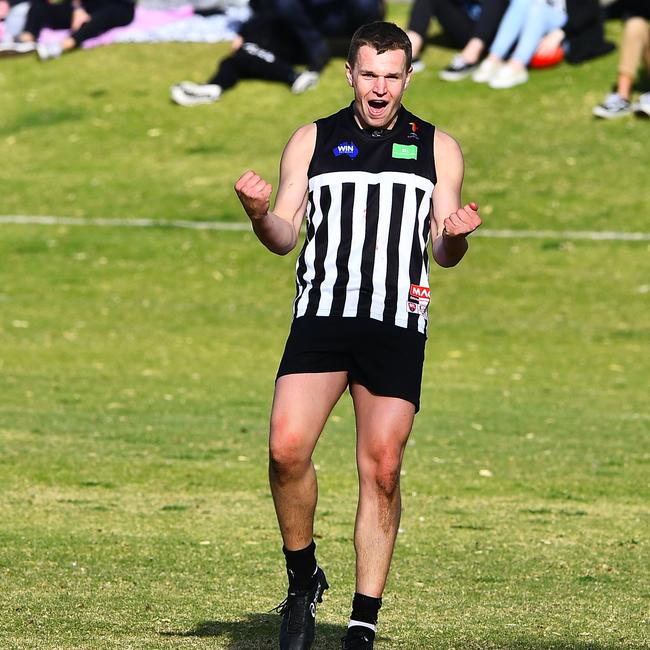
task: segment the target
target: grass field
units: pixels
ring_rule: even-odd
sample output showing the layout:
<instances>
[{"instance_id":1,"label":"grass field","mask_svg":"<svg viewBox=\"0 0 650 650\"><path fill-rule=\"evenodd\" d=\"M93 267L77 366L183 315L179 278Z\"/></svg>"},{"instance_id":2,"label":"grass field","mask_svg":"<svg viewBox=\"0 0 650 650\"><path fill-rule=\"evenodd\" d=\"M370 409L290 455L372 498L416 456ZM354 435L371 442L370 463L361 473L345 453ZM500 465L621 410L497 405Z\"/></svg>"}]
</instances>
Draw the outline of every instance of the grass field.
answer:
<instances>
[{"instance_id":1,"label":"grass field","mask_svg":"<svg viewBox=\"0 0 650 650\"><path fill-rule=\"evenodd\" d=\"M603 124L591 120L590 109L610 86L617 56L533 74L528 86L500 94L471 84L443 84L435 75L451 51L435 45L424 56L430 67L414 79L406 105L458 137L468 159L464 198L482 203L487 228L557 231L544 240L474 238L470 256L457 269L432 271L433 304L422 403L403 468L404 513L376 646L386 650L639 650L650 647L650 407L650 248L647 242L565 240L562 230L648 232L649 122L633 119ZM277 616L266 613L285 595L280 543L266 480L266 436L273 377L289 323L295 256L273 257L249 233L156 228L1 225L0 247L0 649L161 650L180 648L247 650L276 647ZM1 214L244 221L231 189L235 178L249 165L273 179L281 145L296 127L349 101L337 59L317 90L295 98L283 87L246 83L214 106L185 110L167 103L167 86L183 78L203 79L228 46L160 45L106 47L45 64L23 59L0 61ZM336 648L348 615L353 586L351 537L355 506L354 433L350 399L339 403L316 452L321 490L317 526L319 556L332 586L320 611L317 650ZM403 23L406 7L392 6L394 18Z\"/></svg>"}]
</instances>

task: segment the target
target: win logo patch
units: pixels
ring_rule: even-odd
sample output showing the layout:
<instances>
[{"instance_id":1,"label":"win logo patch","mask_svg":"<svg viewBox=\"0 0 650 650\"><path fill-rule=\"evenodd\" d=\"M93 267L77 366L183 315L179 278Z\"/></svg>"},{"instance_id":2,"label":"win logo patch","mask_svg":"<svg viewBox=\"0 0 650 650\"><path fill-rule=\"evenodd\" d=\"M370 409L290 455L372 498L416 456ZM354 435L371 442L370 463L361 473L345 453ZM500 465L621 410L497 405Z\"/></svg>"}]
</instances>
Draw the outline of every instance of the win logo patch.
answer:
<instances>
[{"instance_id":1,"label":"win logo patch","mask_svg":"<svg viewBox=\"0 0 650 650\"><path fill-rule=\"evenodd\" d=\"M335 157L339 157L343 155L349 156L349 158L353 159L357 157L359 153L359 150L353 142L343 142L338 145L334 147L332 151Z\"/></svg>"}]
</instances>

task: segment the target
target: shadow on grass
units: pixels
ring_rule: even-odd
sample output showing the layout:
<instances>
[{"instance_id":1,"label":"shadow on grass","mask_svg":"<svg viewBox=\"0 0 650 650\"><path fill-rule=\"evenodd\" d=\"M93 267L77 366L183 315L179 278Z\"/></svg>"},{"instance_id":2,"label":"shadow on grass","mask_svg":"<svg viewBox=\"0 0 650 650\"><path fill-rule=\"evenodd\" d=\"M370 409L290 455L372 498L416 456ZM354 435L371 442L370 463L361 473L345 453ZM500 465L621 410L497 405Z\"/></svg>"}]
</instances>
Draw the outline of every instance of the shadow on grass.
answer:
<instances>
[{"instance_id":1,"label":"shadow on grass","mask_svg":"<svg viewBox=\"0 0 650 650\"><path fill-rule=\"evenodd\" d=\"M586 640L582 641L557 639L539 638L532 638L528 637L508 640L493 646L489 645L490 648L497 648L500 650L642 650L642 646L628 643L624 641L617 643L603 643Z\"/></svg>"},{"instance_id":2,"label":"shadow on grass","mask_svg":"<svg viewBox=\"0 0 650 650\"><path fill-rule=\"evenodd\" d=\"M19 116L0 128L0 136L9 135L29 130L50 127L56 127L62 124L80 121L85 115L83 111L76 109L64 108L58 109L55 108L47 110L25 110Z\"/></svg>"},{"instance_id":3,"label":"shadow on grass","mask_svg":"<svg viewBox=\"0 0 650 650\"><path fill-rule=\"evenodd\" d=\"M256 650L260 648L277 648L280 620L280 616L273 614L248 613L243 619L235 621L226 621L210 620L199 622L189 630L160 632L161 636L168 637L213 637L220 638L228 643L227 650ZM319 621L317 625L316 640L313 646L314 650L325 650L325 648L336 648L340 646L340 640L345 632L345 626L333 625Z\"/></svg>"},{"instance_id":4,"label":"shadow on grass","mask_svg":"<svg viewBox=\"0 0 650 650\"><path fill-rule=\"evenodd\" d=\"M161 636L189 638L194 637L214 637L226 642L223 646L229 650L253 650L277 648L280 617L272 614L248 613L246 617L237 621L225 621L209 620L198 623L189 630L160 632ZM492 641L462 638L454 642L453 638L447 638L443 647L465 648L467 650L641 650L644 646L625 641L604 643L586 640L565 640L561 638L537 638L528 636ZM328 624L319 621L313 650L330 650L340 647L340 639L345 633L345 626ZM377 642L379 649L390 650L395 647L406 648L404 644L389 636L380 635ZM418 645L418 647L436 648L434 639L431 646Z\"/></svg>"}]
</instances>

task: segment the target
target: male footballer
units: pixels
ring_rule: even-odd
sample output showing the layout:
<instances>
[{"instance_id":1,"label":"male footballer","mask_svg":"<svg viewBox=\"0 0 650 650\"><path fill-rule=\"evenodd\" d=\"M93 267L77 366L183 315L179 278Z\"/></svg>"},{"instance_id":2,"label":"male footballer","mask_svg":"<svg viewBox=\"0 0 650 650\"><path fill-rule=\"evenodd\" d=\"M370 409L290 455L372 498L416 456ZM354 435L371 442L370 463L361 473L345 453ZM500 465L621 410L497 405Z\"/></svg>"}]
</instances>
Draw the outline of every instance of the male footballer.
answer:
<instances>
[{"instance_id":1,"label":"male footballer","mask_svg":"<svg viewBox=\"0 0 650 650\"><path fill-rule=\"evenodd\" d=\"M400 519L400 466L419 402L429 306L429 240L434 261L442 267L456 266L468 249L467 236L481 225L477 203L460 204L464 165L461 149L453 138L408 111L400 102L411 78L411 45L405 33L393 23L377 22L360 27L352 38L346 65L346 78L354 93L354 102L332 115L297 129L286 145L281 159L279 185L273 211L270 207L271 186L252 170L243 174L234 187L260 241L273 252L284 256L296 247L306 214L306 237L296 264L296 291L291 329L277 375L270 427L269 464L270 484L282 538L289 583L287 598L281 607L280 650L308 650L314 641L316 608L329 584L316 559L313 529L318 484L311 456L330 412L346 389L351 392L356 420L359 496L354 535L356 558L356 589L343 649L371 649Z\"/></svg>"}]
</instances>

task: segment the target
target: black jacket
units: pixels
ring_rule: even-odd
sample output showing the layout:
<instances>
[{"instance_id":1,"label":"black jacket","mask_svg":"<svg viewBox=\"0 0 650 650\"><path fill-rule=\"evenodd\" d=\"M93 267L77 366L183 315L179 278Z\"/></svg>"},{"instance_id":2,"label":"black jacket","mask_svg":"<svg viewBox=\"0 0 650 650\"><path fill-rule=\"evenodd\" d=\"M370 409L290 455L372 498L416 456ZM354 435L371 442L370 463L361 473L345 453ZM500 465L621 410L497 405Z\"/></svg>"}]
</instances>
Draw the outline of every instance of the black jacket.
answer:
<instances>
[{"instance_id":1,"label":"black jacket","mask_svg":"<svg viewBox=\"0 0 650 650\"><path fill-rule=\"evenodd\" d=\"M566 0L568 19L563 29L566 35L565 43L568 47L565 58L567 62L575 64L609 53L614 49L615 45L605 40L604 29L603 13L598 0Z\"/></svg>"}]
</instances>

